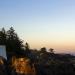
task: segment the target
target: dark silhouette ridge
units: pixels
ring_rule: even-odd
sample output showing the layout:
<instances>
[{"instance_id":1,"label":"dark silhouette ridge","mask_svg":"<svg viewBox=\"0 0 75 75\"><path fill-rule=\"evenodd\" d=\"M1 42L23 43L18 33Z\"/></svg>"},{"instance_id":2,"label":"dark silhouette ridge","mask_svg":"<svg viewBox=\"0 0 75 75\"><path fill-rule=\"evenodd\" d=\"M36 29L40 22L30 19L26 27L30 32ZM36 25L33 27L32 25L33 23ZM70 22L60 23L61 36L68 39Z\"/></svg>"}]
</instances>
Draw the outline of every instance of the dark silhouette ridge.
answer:
<instances>
[{"instance_id":1,"label":"dark silhouette ridge","mask_svg":"<svg viewBox=\"0 0 75 75\"><path fill-rule=\"evenodd\" d=\"M13 67L14 64L12 62L16 63L15 62L16 60L18 65L19 64L21 66L20 64L21 60L18 59L24 59L26 58L26 61L24 60L25 61L21 61L23 62L21 63L26 62L27 61L30 68L33 69L33 68L35 69L36 73L33 74L36 75L74 75L75 73L75 56L68 54L56 54L54 53L54 49L52 48L49 49L49 51L48 53L46 47L39 48L41 49L39 50L35 49L35 50L30 48L29 44L26 42L24 46L23 42L18 36L13 27L10 28L10 29L6 31L3 27L2 30L0 32L0 45L5 45L6 47L6 48L8 59L6 60L2 57L0 57L0 75L28 75L24 73L20 74L21 71L17 72L16 71L16 67ZM25 67L23 66L21 67L23 68ZM19 67L20 69L22 68L20 67ZM33 71L34 71L34 70L30 70ZM31 75L34 73L30 74ZM28 66L27 67L28 69Z\"/></svg>"}]
</instances>

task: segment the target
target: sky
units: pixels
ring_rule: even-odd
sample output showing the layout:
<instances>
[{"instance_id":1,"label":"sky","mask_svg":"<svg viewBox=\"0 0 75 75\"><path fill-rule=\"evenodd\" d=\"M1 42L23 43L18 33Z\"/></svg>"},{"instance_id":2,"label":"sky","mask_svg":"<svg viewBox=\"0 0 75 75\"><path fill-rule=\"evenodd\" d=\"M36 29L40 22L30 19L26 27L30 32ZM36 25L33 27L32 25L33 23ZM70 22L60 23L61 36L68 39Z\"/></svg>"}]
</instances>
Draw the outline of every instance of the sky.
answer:
<instances>
[{"instance_id":1,"label":"sky","mask_svg":"<svg viewBox=\"0 0 75 75\"><path fill-rule=\"evenodd\" d=\"M68 52L72 53L75 52L75 0L0 0L0 30L3 26L5 29L9 29L11 26L14 27L15 31L16 31L20 38L24 40L24 43L27 42L29 43L31 48L36 48L38 49L42 47L53 48L57 51L55 52Z\"/></svg>"}]
</instances>

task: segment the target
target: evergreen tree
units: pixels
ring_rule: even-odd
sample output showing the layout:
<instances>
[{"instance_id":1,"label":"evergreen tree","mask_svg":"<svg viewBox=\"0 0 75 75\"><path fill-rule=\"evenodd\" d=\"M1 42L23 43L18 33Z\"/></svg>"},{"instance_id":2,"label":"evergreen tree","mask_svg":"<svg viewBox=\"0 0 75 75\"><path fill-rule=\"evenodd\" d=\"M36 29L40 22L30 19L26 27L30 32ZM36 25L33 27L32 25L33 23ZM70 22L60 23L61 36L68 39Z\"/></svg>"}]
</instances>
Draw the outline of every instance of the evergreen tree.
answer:
<instances>
[{"instance_id":1,"label":"evergreen tree","mask_svg":"<svg viewBox=\"0 0 75 75\"><path fill-rule=\"evenodd\" d=\"M26 41L25 45L25 49L28 50L30 49L29 45Z\"/></svg>"},{"instance_id":2,"label":"evergreen tree","mask_svg":"<svg viewBox=\"0 0 75 75\"><path fill-rule=\"evenodd\" d=\"M16 34L15 31L13 27L12 27L7 31L6 32L4 28L1 29L0 34L0 45L5 45L6 47L7 52L18 52L22 50L23 45L23 41L19 39L18 34L17 36L17 32Z\"/></svg>"},{"instance_id":3,"label":"evergreen tree","mask_svg":"<svg viewBox=\"0 0 75 75\"><path fill-rule=\"evenodd\" d=\"M49 51L50 53L54 53L54 49L52 48L50 48Z\"/></svg>"},{"instance_id":4,"label":"evergreen tree","mask_svg":"<svg viewBox=\"0 0 75 75\"><path fill-rule=\"evenodd\" d=\"M4 28L2 28L2 30L0 32L0 45L6 45L6 32Z\"/></svg>"},{"instance_id":5,"label":"evergreen tree","mask_svg":"<svg viewBox=\"0 0 75 75\"><path fill-rule=\"evenodd\" d=\"M7 50L9 50L10 52L10 50L15 52L21 50L23 45L22 43L23 43L19 38L17 34L16 34L14 29L13 28L12 26L7 32L7 44L8 42L7 46Z\"/></svg>"}]
</instances>

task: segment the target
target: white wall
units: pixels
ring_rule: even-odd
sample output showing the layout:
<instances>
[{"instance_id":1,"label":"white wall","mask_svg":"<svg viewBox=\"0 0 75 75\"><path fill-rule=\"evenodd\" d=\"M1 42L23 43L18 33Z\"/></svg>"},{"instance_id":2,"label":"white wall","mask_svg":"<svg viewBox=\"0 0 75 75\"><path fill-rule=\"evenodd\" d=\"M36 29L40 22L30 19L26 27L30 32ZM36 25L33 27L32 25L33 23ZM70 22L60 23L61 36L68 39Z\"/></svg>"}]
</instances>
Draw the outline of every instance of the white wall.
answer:
<instances>
[{"instance_id":1,"label":"white wall","mask_svg":"<svg viewBox=\"0 0 75 75\"><path fill-rule=\"evenodd\" d=\"M4 45L0 45L0 56L4 57L7 61L6 51L6 47Z\"/></svg>"}]
</instances>

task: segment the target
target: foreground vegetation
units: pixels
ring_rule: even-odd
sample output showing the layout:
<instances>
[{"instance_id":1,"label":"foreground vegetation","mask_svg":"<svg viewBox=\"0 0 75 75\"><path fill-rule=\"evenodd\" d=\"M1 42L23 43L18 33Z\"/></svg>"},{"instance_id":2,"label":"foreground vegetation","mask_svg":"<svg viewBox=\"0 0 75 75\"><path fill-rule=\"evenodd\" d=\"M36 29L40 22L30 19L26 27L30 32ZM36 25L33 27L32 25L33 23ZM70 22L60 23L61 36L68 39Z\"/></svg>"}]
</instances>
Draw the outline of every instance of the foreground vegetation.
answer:
<instances>
[{"instance_id":1,"label":"foreground vegetation","mask_svg":"<svg viewBox=\"0 0 75 75\"><path fill-rule=\"evenodd\" d=\"M6 46L7 56L8 60L6 60L2 57L0 57L0 75L70 75L74 75L75 73L75 56L73 56L69 54L56 54L54 53L54 49L52 48L49 49L49 52L46 51L48 50L44 47L43 46L40 50L34 49L30 49L30 47L28 43L24 43L26 44L24 45L22 40L18 37L17 33L15 33L15 30L13 28L12 26L10 29L6 31L3 27L2 30L0 32L0 45L4 45ZM17 72L16 71L16 64L14 65L15 62L17 62L20 67L18 68L21 68L21 65L23 63L25 65L27 64L25 63L27 59L28 61L27 60L28 65L27 67L23 66L22 67L23 68L25 68L24 71L22 74L19 72L21 71ZM31 69L35 69L35 73L30 72L30 73L31 74L25 72L25 70L29 67L30 68L26 71L28 72L30 71L27 71L31 68ZM23 62L20 60L23 58L23 60L24 58ZM26 59L26 60L25 61L25 57ZM22 62L21 64L20 62L21 62Z\"/></svg>"}]
</instances>

